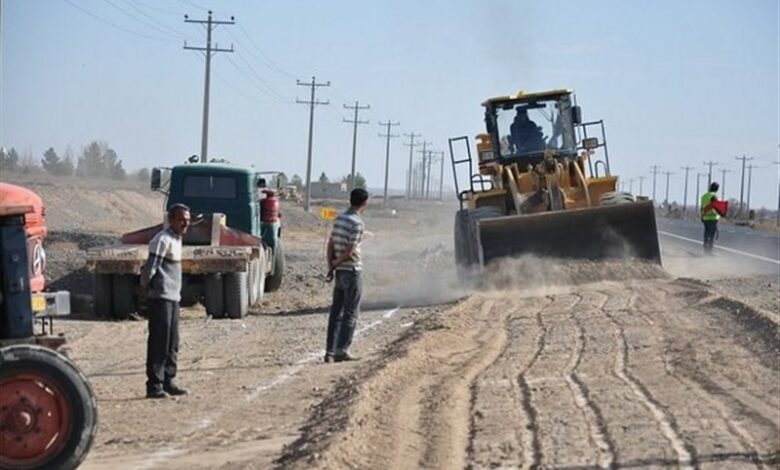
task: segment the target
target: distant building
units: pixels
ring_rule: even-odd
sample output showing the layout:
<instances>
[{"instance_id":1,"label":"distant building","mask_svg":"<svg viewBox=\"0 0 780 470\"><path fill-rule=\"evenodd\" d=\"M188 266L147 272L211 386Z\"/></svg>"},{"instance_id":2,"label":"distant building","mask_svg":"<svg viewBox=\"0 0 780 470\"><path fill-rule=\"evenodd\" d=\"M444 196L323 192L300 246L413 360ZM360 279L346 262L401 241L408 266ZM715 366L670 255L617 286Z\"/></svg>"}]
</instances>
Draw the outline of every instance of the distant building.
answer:
<instances>
[{"instance_id":1,"label":"distant building","mask_svg":"<svg viewBox=\"0 0 780 470\"><path fill-rule=\"evenodd\" d=\"M331 183L311 182L311 191L310 195L312 198L325 199L348 199L347 183Z\"/></svg>"}]
</instances>

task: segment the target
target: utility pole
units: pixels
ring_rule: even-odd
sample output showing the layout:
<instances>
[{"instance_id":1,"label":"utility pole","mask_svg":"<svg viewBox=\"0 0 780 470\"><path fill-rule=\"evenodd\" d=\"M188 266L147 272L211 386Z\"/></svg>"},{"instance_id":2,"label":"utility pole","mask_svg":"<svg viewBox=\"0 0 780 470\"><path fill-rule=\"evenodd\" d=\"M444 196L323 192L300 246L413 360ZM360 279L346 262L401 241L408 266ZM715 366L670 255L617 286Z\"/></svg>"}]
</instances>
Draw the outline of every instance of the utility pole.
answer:
<instances>
[{"instance_id":1,"label":"utility pole","mask_svg":"<svg viewBox=\"0 0 780 470\"><path fill-rule=\"evenodd\" d=\"M675 173L668 171L664 171L666 172L661 172L666 175L666 187L664 204L668 207L669 203L668 198L669 200L669 185L670 175L671 175Z\"/></svg>"},{"instance_id":2,"label":"utility pole","mask_svg":"<svg viewBox=\"0 0 780 470\"><path fill-rule=\"evenodd\" d=\"M746 162L755 159L752 157L749 158L744 155L741 157L736 157L735 156L736 160L742 160L741 188L740 186L740 200L738 209L737 214L738 217L742 214L743 208L744 193L745 173Z\"/></svg>"},{"instance_id":3,"label":"utility pole","mask_svg":"<svg viewBox=\"0 0 780 470\"><path fill-rule=\"evenodd\" d=\"M404 134L404 136L409 137L411 142L407 143L404 143L405 146L409 146L410 150L409 157L409 163L407 179L406 196L408 201L411 197L412 191L413 159L414 147L420 144L419 143L415 143L414 139L421 136L421 134L416 134L413 132L410 134Z\"/></svg>"},{"instance_id":4,"label":"utility pole","mask_svg":"<svg viewBox=\"0 0 780 470\"><path fill-rule=\"evenodd\" d=\"M219 21L213 19L211 10L209 10L207 20L193 20L189 19L188 15L184 15L184 22L204 25L207 32L207 39L205 47L187 46L186 39L183 48L186 50L194 50L203 52L206 60L205 72L204 89L203 115L202 122L202 136L200 162L207 162L208 150L208 128L209 112L210 90L210 76L211 60L212 56L218 52L234 52L233 45L228 49L219 48L216 44L212 48L212 32L215 27L219 25L231 25L235 24L233 15L229 21Z\"/></svg>"},{"instance_id":5,"label":"utility pole","mask_svg":"<svg viewBox=\"0 0 780 470\"><path fill-rule=\"evenodd\" d=\"M760 168L760 166L754 165L750 164L752 165L748 165L748 182L746 207L748 212L749 213L751 205L751 189L752 173L752 169L759 168Z\"/></svg>"},{"instance_id":6,"label":"utility pole","mask_svg":"<svg viewBox=\"0 0 780 470\"><path fill-rule=\"evenodd\" d=\"M653 176L653 180L652 199L655 205L656 197L656 177L659 171L660 167L660 166L656 165L652 165L654 166L651 166Z\"/></svg>"},{"instance_id":7,"label":"utility pole","mask_svg":"<svg viewBox=\"0 0 780 470\"><path fill-rule=\"evenodd\" d=\"M699 201L701 193L700 190L700 178L708 175L704 173L697 173L696 193L695 202L695 208L698 215L699 211Z\"/></svg>"},{"instance_id":8,"label":"utility pole","mask_svg":"<svg viewBox=\"0 0 780 470\"><path fill-rule=\"evenodd\" d=\"M446 152L442 151L440 153L439 151L441 163L440 171L439 188L439 200L443 202L443 181L444 159L445 153Z\"/></svg>"},{"instance_id":9,"label":"utility pole","mask_svg":"<svg viewBox=\"0 0 780 470\"><path fill-rule=\"evenodd\" d=\"M427 171L427 179L425 199L430 199L430 192L432 180L431 170L431 166L434 159L434 154L439 152L430 151L429 153Z\"/></svg>"},{"instance_id":10,"label":"utility pole","mask_svg":"<svg viewBox=\"0 0 780 470\"><path fill-rule=\"evenodd\" d=\"M421 182L420 190L421 190L419 194L421 198L424 196L424 191L426 175L425 174L426 160L426 156L428 151L427 146L432 144L432 142L424 141L422 143L422 149L418 152L422 152L423 158L421 168L421 179L420 184Z\"/></svg>"},{"instance_id":11,"label":"utility pole","mask_svg":"<svg viewBox=\"0 0 780 470\"><path fill-rule=\"evenodd\" d=\"M773 163L778 166L778 172L775 174L778 178L778 204L776 214L776 227L780 227L780 160Z\"/></svg>"},{"instance_id":12,"label":"utility pole","mask_svg":"<svg viewBox=\"0 0 780 470\"><path fill-rule=\"evenodd\" d=\"M682 166L684 167L680 167L685 171L684 196L683 207L683 217L684 219L687 213L687 200L688 184L688 180L689 170L694 169L694 167L686 166Z\"/></svg>"},{"instance_id":13,"label":"utility pole","mask_svg":"<svg viewBox=\"0 0 780 470\"><path fill-rule=\"evenodd\" d=\"M393 122L389 120L385 123L379 122L380 126L387 126L386 134L379 134L380 137L386 137L386 154L384 188L384 203L387 203L388 193L388 182L389 168L390 146L390 139L399 136L396 134L391 134L391 126L396 126L400 125L400 122Z\"/></svg>"},{"instance_id":14,"label":"utility pole","mask_svg":"<svg viewBox=\"0 0 780 470\"><path fill-rule=\"evenodd\" d=\"M708 182L707 184L709 189L709 186L712 182L712 167L718 165L718 163L714 161L710 160L712 161L706 161L702 163L705 163L703 164L708 166Z\"/></svg>"},{"instance_id":15,"label":"utility pole","mask_svg":"<svg viewBox=\"0 0 780 470\"><path fill-rule=\"evenodd\" d=\"M724 168L720 170L722 174L721 189L721 195L722 199L727 201L729 199L727 199L725 191L726 187L726 173L729 173L733 170L729 170Z\"/></svg>"},{"instance_id":16,"label":"utility pole","mask_svg":"<svg viewBox=\"0 0 780 470\"><path fill-rule=\"evenodd\" d=\"M642 196L643 192L643 181L645 178L645 176L640 176L638 177L639 181L639 190L638 195L641 196Z\"/></svg>"},{"instance_id":17,"label":"utility pole","mask_svg":"<svg viewBox=\"0 0 780 470\"><path fill-rule=\"evenodd\" d=\"M360 106L357 100L353 106L343 105L345 109L354 109L354 119L352 120L343 119L344 123L353 123L353 142L352 151L351 174L348 189L351 191L355 186L355 178L356 170L355 172L356 158L356 140L358 124L367 124L370 122L359 120L358 115L359 111L370 109L370 105Z\"/></svg>"},{"instance_id":18,"label":"utility pole","mask_svg":"<svg viewBox=\"0 0 780 470\"><path fill-rule=\"evenodd\" d=\"M316 79L313 75L310 83L306 83L296 79L296 84L300 86L307 86L311 88L311 96L309 101L303 101L296 98L296 103L301 104L308 104L310 108L309 127L308 143L307 162L306 177L305 181L304 210L309 213L310 207L310 188L311 176L312 154L313 135L314 113L315 106L320 105L328 105L330 101L319 101L315 100L315 90L319 87L330 87L330 81L323 83L316 83Z\"/></svg>"},{"instance_id":19,"label":"utility pole","mask_svg":"<svg viewBox=\"0 0 780 470\"><path fill-rule=\"evenodd\" d=\"M633 196L633 184L634 180L633 178L628 180L629 186L629 194L630 192Z\"/></svg>"}]
</instances>

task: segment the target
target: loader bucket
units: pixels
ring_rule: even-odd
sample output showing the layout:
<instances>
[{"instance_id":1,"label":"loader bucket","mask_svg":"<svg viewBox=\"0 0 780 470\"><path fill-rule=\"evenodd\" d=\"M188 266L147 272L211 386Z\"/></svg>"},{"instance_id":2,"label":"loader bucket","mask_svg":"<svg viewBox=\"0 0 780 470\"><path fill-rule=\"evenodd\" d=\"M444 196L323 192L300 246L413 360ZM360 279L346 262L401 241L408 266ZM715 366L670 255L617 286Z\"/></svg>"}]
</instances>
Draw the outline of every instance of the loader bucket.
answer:
<instances>
[{"instance_id":1,"label":"loader bucket","mask_svg":"<svg viewBox=\"0 0 780 470\"><path fill-rule=\"evenodd\" d=\"M654 208L652 201L644 201L609 206L482 219L478 223L478 244L480 248L480 260L483 266L498 258L514 257L526 254L557 258L573 258L595 260L614 258L637 258L661 264Z\"/></svg>"}]
</instances>

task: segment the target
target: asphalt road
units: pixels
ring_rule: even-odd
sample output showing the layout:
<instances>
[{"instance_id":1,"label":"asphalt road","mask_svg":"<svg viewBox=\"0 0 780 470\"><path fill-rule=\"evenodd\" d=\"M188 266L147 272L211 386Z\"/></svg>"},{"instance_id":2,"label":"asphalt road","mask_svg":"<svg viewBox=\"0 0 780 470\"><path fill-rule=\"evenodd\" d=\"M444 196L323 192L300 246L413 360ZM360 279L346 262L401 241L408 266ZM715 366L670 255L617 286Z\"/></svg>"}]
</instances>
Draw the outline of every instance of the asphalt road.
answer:
<instances>
[{"instance_id":1,"label":"asphalt road","mask_svg":"<svg viewBox=\"0 0 780 470\"><path fill-rule=\"evenodd\" d=\"M704 256L702 249L703 227L699 221L662 218L658 216L657 223L664 265L670 264L674 267L684 268L686 264L691 267L701 260L709 260L706 262L720 270L732 271L733 274L780 276L780 235L724 223L719 224L719 233L715 245L714 256Z\"/></svg>"}]
</instances>

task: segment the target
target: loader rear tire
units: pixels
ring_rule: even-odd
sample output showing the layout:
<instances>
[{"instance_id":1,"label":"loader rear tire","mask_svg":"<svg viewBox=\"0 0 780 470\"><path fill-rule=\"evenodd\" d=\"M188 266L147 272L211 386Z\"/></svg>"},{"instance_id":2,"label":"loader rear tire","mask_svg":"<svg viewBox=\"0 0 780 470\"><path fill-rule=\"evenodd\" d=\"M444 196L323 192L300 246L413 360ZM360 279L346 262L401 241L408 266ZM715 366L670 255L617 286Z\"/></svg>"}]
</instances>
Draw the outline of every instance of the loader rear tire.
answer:
<instances>
[{"instance_id":1,"label":"loader rear tire","mask_svg":"<svg viewBox=\"0 0 780 470\"><path fill-rule=\"evenodd\" d=\"M611 206L620 204L631 203L635 202L635 198L632 194L625 192L616 191L612 192L607 192L601 195L600 201L602 206Z\"/></svg>"},{"instance_id":2,"label":"loader rear tire","mask_svg":"<svg viewBox=\"0 0 780 470\"><path fill-rule=\"evenodd\" d=\"M203 301L206 312L206 314L214 318L223 318L225 309L224 304L223 279L222 274L208 274L204 276L204 294Z\"/></svg>"},{"instance_id":3,"label":"loader rear tire","mask_svg":"<svg viewBox=\"0 0 780 470\"><path fill-rule=\"evenodd\" d=\"M454 233L454 242L455 262L458 269L468 268L472 263L469 246L469 217L468 210L464 209L458 211L455 216Z\"/></svg>"},{"instance_id":4,"label":"loader rear tire","mask_svg":"<svg viewBox=\"0 0 780 470\"><path fill-rule=\"evenodd\" d=\"M224 276L224 304L226 317L234 319L243 318L247 313L249 301L248 291L249 287L247 272L237 272L233 273L226 273Z\"/></svg>"},{"instance_id":5,"label":"loader rear tire","mask_svg":"<svg viewBox=\"0 0 780 470\"><path fill-rule=\"evenodd\" d=\"M96 317L101 318L112 318L112 298L113 294L112 283L112 276L109 274L94 273L93 278L93 312Z\"/></svg>"},{"instance_id":6,"label":"loader rear tire","mask_svg":"<svg viewBox=\"0 0 780 470\"><path fill-rule=\"evenodd\" d=\"M112 287L113 293L113 302L112 315L115 320L127 320L131 314L137 311L134 292L135 282L136 276L129 274L115 274L113 277Z\"/></svg>"}]
</instances>

